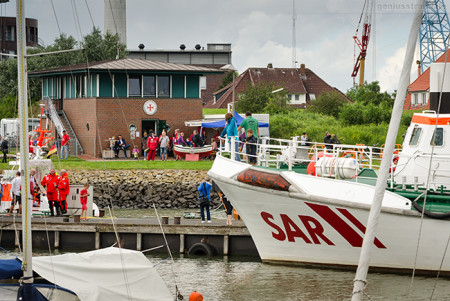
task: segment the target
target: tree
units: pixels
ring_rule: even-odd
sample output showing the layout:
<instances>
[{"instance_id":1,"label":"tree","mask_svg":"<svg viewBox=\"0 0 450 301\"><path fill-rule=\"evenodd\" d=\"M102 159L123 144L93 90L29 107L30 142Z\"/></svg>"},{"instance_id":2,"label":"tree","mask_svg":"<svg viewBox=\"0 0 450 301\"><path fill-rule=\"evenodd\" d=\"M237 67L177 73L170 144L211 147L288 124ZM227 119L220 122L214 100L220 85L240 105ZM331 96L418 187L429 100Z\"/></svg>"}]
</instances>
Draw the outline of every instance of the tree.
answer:
<instances>
[{"instance_id":1,"label":"tree","mask_svg":"<svg viewBox=\"0 0 450 301\"><path fill-rule=\"evenodd\" d=\"M310 106L308 106L308 110L312 112L319 113L331 116L338 117L340 110L345 104L349 103L349 100L345 98L342 94L336 91L323 92L319 97L318 97L310 102Z\"/></svg>"},{"instance_id":2,"label":"tree","mask_svg":"<svg viewBox=\"0 0 450 301\"><path fill-rule=\"evenodd\" d=\"M230 70L231 71L228 71L222 79L222 83L221 84L218 88L217 90L219 90L225 87L233 81L233 74L234 72L236 78L238 75L238 73L234 71Z\"/></svg>"},{"instance_id":3,"label":"tree","mask_svg":"<svg viewBox=\"0 0 450 301\"><path fill-rule=\"evenodd\" d=\"M375 105L379 105L385 101L391 108L395 99L389 93L385 92L382 93L378 81L374 81L370 83L365 82L363 86L359 87L355 85L347 91L346 95L350 98L356 102L360 102L365 105L372 103Z\"/></svg>"},{"instance_id":4,"label":"tree","mask_svg":"<svg viewBox=\"0 0 450 301\"><path fill-rule=\"evenodd\" d=\"M274 83L267 84L263 83L254 86L250 83L247 83L247 87L244 93L239 95L236 104L236 110L243 112L250 111L254 113L279 113L288 110L288 99L287 95L288 91L285 89L276 93L271 92L280 88L280 87L275 86Z\"/></svg>"},{"instance_id":5,"label":"tree","mask_svg":"<svg viewBox=\"0 0 450 301\"><path fill-rule=\"evenodd\" d=\"M126 54L126 45L121 43L118 34L113 34L109 31L102 36L100 29L94 26L92 33L84 37L83 41L81 44L82 48L84 48L85 59L90 62L95 61L111 60L116 58L118 53L118 59L125 58Z\"/></svg>"}]
</instances>

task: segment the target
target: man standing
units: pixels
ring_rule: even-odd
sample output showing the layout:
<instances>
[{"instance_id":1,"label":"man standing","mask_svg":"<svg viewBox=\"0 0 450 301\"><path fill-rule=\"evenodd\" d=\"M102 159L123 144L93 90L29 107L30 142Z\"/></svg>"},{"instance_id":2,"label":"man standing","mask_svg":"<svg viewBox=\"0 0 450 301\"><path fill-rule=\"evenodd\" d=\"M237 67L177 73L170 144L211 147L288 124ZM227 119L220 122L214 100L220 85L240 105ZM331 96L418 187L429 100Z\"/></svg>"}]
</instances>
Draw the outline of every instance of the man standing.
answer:
<instances>
[{"instance_id":1,"label":"man standing","mask_svg":"<svg viewBox=\"0 0 450 301\"><path fill-rule=\"evenodd\" d=\"M331 139L332 136L331 135L327 130L325 134L324 141L325 145L328 150L332 150L333 148L332 142Z\"/></svg>"},{"instance_id":2,"label":"man standing","mask_svg":"<svg viewBox=\"0 0 450 301\"><path fill-rule=\"evenodd\" d=\"M67 134L65 130L63 130L63 133L61 145L61 160L63 159L64 153L65 155L65 159L67 160L69 153L69 144L70 138Z\"/></svg>"},{"instance_id":3,"label":"man standing","mask_svg":"<svg viewBox=\"0 0 450 301\"><path fill-rule=\"evenodd\" d=\"M8 137L5 137L1 143L1 150L3 154L2 164L3 163L7 163L7 156L9 147L8 144Z\"/></svg>"},{"instance_id":4,"label":"man standing","mask_svg":"<svg viewBox=\"0 0 450 301\"><path fill-rule=\"evenodd\" d=\"M250 112L245 113L246 119L243 120L241 124L238 128L238 133L240 133L241 128L244 128L245 130L246 138L247 136L247 131L248 129L252 129L253 131L253 136L255 136L258 140L259 138L259 126L258 121L254 118L252 117L252 113Z\"/></svg>"},{"instance_id":5,"label":"man standing","mask_svg":"<svg viewBox=\"0 0 450 301\"><path fill-rule=\"evenodd\" d=\"M126 151L129 146L130 148L130 145L126 145L126 142L124 138L120 135L118 137L118 145L119 149L123 149L125 158L127 158L127 153Z\"/></svg>"},{"instance_id":6,"label":"man standing","mask_svg":"<svg viewBox=\"0 0 450 301\"><path fill-rule=\"evenodd\" d=\"M13 197L9 211L7 215L9 217L14 209L15 205L19 204L18 216L20 216L22 207L21 202L21 175L20 171L17 171L16 176L17 177L13 179L12 184L11 190L12 196Z\"/></svg>"},{"instance_id":7,"label":"man standing","mask_svg":"<svg viewBox=\"0 0 450 301\"><path fill-rule=\"evenodd\" d=\"M61 208L62 214L68 213L67 212L67 202L66 200L68 195L70 191L69 181L67 173L65 169L61 169L60 174L60 180L58 185L59 195L59 200Z\"/></svg>"},{"instance_id":8,"label":"man standing","mask_svg":"<svg viewBox=\"0 0 450 301\"><path fill-rule=\"evenodd\" d=\"M60 209L58 199L58 191L57 191L60 178L55 172L54 168L50 169L50 173L44 177L41 183L41 185L45 188L46 188L50 211L51 216L54 216L54 212L53 209L55 206L56 213L58 217L60 214Z\"/></svg>"}]
</instances>

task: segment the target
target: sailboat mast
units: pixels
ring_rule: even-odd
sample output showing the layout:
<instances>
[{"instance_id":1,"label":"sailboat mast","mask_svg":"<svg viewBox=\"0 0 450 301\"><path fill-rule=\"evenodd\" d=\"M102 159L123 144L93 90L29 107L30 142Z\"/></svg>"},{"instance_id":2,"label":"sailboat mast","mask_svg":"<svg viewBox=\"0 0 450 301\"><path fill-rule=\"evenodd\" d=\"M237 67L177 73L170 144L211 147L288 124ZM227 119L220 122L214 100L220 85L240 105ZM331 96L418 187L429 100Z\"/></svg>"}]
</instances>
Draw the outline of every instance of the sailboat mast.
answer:
<instances>
[{"instance_id":1,"label":"sailboat mast","mask_svg":"<svg viewBox=\"0 0 450 301\"><path fill-rule=\"evenodd\" d=\"M375 189L373 200L368 220L367 227L362 247L358 266L354 281L352 297L351 301L357 301L362 299L366 282L367 273L369 268L371 252L373 245L379 217L389 175L395 144L407 91L407 87L409 83L409 77L414 56L417 38L425 4L425 0L418 0L416 6L413 22L408 40L406 52L393 109L386 140L384 152Z\"/></svg>"},{"instance_id":2,"label":"sailboat mast","mask_svg":"<svg viewBox=\"0 0 450 301\"><path fill-rule=\"evenodd\" d=\"M31 220L31 212L32 208L31 203L30 196L29 153L28 128L28 94L27 90L28 86L27 76L26 51L26 34L25 11L25 0L16 0L16 7L17 41L17 55L18 77L18 116L20 127L19 144L20 142L20 162L21 180L22 218L22 230L23 258L22 267L24 275L24 282L33 283L32 258Z\"/></svg>"}]
</instances>

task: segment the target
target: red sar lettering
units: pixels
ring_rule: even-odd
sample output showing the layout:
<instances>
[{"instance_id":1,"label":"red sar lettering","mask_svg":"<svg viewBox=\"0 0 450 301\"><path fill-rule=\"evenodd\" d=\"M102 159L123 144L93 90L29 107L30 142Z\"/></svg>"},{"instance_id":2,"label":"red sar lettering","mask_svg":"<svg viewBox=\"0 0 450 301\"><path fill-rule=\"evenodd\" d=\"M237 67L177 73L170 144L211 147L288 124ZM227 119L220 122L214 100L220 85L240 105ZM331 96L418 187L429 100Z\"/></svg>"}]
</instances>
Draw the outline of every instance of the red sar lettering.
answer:
<instances>
[{"instance_id":1,"label":"red sar lettering","mask_svg":"<svg viewBox=\"0 0 450 301\"><path fill-rule=\"evenodd\" d=\"M273 222L274 218L270 213L265 212L261 212L261 216L266 223L276 231L272 231L272 236L279 241L283 241L287 239L291 242L295 242L295 237L299 237L309 244L313 243L316 244L321 244L319 238L329 245L334 245L334 243L332 242L323 234L324 230L323 226L315 218L308 216L300 215L298 216L303 225L311 238L311 240L300 228L288 215L284 214L280 214L281 219L283 223L284 230L279 226Z\"/></svg>"}]
</instances>

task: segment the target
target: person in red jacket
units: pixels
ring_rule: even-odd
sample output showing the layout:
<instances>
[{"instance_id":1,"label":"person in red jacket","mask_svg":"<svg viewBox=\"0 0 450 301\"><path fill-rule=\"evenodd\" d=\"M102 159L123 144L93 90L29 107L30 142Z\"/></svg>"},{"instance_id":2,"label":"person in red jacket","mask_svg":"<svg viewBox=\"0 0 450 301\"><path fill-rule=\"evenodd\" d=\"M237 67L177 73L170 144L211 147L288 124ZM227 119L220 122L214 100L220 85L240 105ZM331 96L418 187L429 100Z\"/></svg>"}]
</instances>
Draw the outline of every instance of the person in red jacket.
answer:
<instances>
[{"instance_id":1,"label":"person in red jacket","mask_svg":"<svg viewBox=\"0 0 450 301\"><path fill-rule=\"evenodd\" d=\"M58 197L58 187L60 179L60 177L55 173L55 169L51 168L49 174L44 177L41 183L42 186L46 189L47 193L48 203L49 201L50 212L51 216L54 216L54 212L53 209L55 206L55 210L58 217L59 216L61 210L59 206Z\"/></svg>"},{"instance_id":2,"label":"person in red jacket","mask_svg":"<svg viewBox=\"0 0 450 301\"><path fill-rule=\"evenodd\" d=\"M158 137L156 137L154 132L151 132L151 134L148 139L147 142L147 146L149 149L147 160L151 160L150 159L153 161L155 157L156 151L158 144Z\"/></svg>"},{"instance_id":3,"label":"person in red jacket","mask_svg":"<svg viewBox=\"0 0 450 301\"><path fill-rule=\"evenodd\" d=\"M67 213L67 204L66 200L67 196L68 195L70 190L69 183L69 179L67 173L65 169L61 169L60 174L60 180L58 185L59 197L59 204L61 208L61 210L63 214Z\"/></svg>"}]
</instances>

